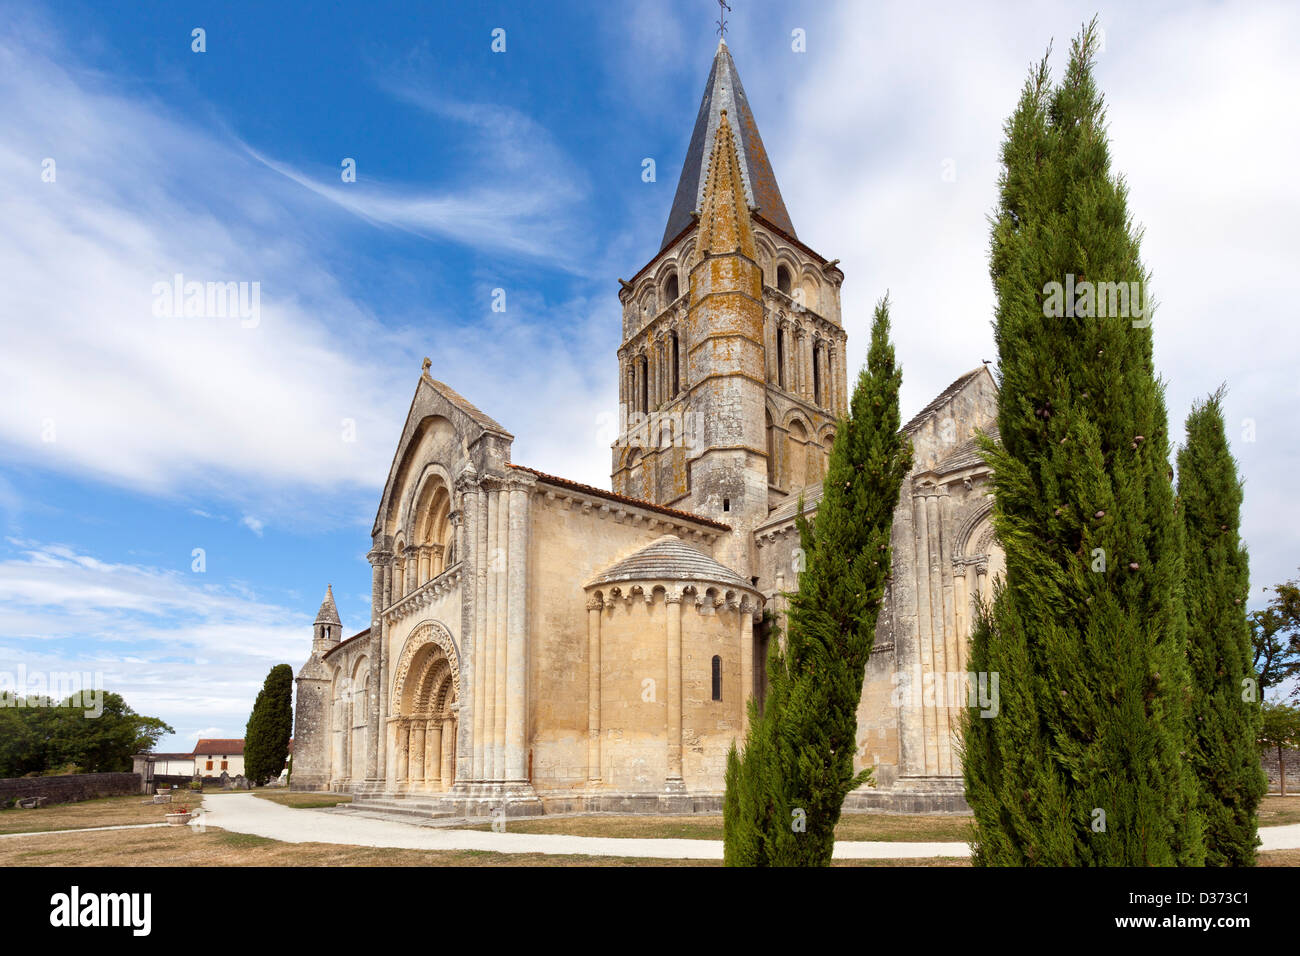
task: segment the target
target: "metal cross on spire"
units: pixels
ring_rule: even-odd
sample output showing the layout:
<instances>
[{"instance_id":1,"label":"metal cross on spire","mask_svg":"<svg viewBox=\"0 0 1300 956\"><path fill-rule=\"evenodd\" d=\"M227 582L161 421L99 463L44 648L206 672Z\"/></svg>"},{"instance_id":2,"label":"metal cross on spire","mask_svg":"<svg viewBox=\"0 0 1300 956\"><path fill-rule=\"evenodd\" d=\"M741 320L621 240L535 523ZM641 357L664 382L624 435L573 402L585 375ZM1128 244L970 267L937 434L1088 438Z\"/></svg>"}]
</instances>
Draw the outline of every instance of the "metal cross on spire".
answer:
<instances>
[{"instance_id":1,"label":"metal cross on spire","mask_svg":"<svg viewBox=\"0 0 1300 956\"><path fill-rule=\"evenodd\" d=\"M723 0L717 0L720 8L718 21L716 21L718 25L718 31L721 38L725 39L726 20L724 12L731 12L730 6Z\"/></svg>"}]
</instances>

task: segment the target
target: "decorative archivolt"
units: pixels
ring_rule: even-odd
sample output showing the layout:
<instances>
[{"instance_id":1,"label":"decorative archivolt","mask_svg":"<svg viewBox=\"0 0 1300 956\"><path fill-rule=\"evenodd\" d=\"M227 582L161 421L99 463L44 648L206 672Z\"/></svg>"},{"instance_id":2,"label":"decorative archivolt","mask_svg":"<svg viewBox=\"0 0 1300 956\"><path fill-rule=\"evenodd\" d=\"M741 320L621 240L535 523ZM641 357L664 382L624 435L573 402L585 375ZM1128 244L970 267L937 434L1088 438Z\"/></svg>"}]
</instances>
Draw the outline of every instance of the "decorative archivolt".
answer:
<instances>
[{"instance_id":1,"label":"decorative archivolt","mask_svg":"<svg viewBox=\"0 0 1300 956\"><path fill-rule=\"evenodd\" d=\"M396 676L391 700L400 706L408 682L411 678L412 665L423 650L431 645L441 649L450 671L456 699L460 700L460 671L458 654L454 640L446 627L438 621L425 621L418 625L407 639L399 656L395 670Z\"/></svg>"},{"instance_id":2,"label":"decorative archivolt","mask_svg":"<svg viewBox=\"0 0 1300 956\"><path fill-rule=\"evenodd\" d=\"M995 534L992 522L993 498L986 495L972 505L958 525L952 552L952 561L955 570L960 568L963 574L965 565L976 565L982 573L988 565L990 554L995 545Z\"/></svg>"}]
</instances>

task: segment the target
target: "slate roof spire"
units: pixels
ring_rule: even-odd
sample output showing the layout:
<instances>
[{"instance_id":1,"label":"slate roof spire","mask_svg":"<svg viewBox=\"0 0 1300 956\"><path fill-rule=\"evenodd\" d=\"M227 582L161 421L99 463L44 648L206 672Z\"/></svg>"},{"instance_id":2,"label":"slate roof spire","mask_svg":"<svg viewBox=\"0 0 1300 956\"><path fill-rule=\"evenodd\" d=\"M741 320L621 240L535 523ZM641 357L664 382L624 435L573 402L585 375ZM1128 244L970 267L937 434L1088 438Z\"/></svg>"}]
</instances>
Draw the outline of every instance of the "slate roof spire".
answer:
<instances>
[{"instance_id":1,"label":"slate roof spire","mask_svg":"<svg viewBox=\"0 0 1300 956\"><path fill-rule=\"evenodd\" d=\"M747 203L762 216L792 237L797 238L737 71L726 43L723 39L718 46L699 110L663 238L661 250L692 222L693 214L701 210L708 161L714 151L718 128L724 110L734 138Z\"/></svg>"}]
</instances>

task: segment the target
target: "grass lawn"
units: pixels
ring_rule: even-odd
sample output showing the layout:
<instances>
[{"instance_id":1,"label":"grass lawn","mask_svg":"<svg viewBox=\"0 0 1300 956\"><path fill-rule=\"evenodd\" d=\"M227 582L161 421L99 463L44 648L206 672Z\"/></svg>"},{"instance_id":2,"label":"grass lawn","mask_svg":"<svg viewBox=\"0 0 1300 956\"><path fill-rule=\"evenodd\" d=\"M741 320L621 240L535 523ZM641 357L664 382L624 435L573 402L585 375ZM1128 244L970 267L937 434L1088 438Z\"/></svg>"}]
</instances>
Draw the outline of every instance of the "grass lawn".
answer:
<instances>
[{"instance_id":1,"label":"grass lawn","mask_svg":"<svg viewBox=\"0 0 1300 956\"><path fill-rule=\"evenodd\" d=\"M719 840L723 838L722 816L662 817L625 815L592 815L510 820L505 823L508 832L560 834L584 836L641 838L677 838ZM965 842L968 838L972 818L964 816L915 815L872 813L844 814L836 830L836 839L843 841ZM490 823L473 827L479 830L491 830Z\"/></svg>"},{"instance_id":2,"label":"grass lawn","mask_svg":"<svg viewBox=\"0 0 1300 956\"><path fill-rule=\"evenodd\" d=\"M173 804L153 804L150 797L140 795L105 797L76 803L52 805L32 810L14 808L0 811L0 833L22 833L107 826L165 822L164 814L183 805L193 808L199 801L187 793L183 802L179 799Z\"/></svg>"},{"instance_id":3,"label":"grass lawn","mask_svg":"<svg viewBox=\"0 0 1300 956\"><path fill-rule=\"evenodd\" d=\"M494 853L487 851L433 851L345 846L313 843L291 844L251 835L230 833L210 826L205 832L182 828L67 834L40 834L0 841L0 866L474 866L574 867L579 866L720 866L722 861L694 861L560 855ZM845 861L838 866L936 865L941 866L966 866L968 862L962 859L896 861Z\"/></svg>"},{"instance_id":4,"label":"grass lawn","mask_svg":"<svg viewBox=\"0 0 1300 956\"><path fill-rule=\"evenodd\" d=\"M1259 814L1259 826L1265 826L1286 825L1300 823L1300 797L1271 795L1264 798L1261 804Z\"/></svg>"},{"instance_id":5,"label":"grass lawn","mask_svg":"<svg viewBox=\"0 0 1300 956\"><path fill-rule=\"evenodd\" d=\"M273 789L269 790L252 790L253 796L292 808L328 808L352 801L352 794L320 792L293 792L282 789Z\"/></svg>"}]
</instances>

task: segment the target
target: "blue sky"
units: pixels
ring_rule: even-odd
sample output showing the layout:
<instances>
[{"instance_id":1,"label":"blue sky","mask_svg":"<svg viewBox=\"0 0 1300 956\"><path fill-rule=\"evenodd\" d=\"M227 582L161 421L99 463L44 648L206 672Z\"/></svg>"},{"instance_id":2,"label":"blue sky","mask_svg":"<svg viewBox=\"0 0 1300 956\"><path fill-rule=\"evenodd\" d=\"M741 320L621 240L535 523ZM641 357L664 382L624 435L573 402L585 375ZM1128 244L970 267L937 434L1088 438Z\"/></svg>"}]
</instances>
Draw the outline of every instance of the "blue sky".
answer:
<instances>
[{"instance_id":1,"label":"blue sky","mask_svg":"<svg viewBox=\"0 0 1300 956\"><path fill-rule=\"evenodd\" d=\"M630 277L656 252L714 47L713 2L338 5L277 3L0 4L0 324L0 668L95 670L134 706L177 727L163 748L187 749L197 736L238 736L266 671L278 661L300 666L324 586L332 581L349 631L368 621L368 532L423 355L434 372L516 433L515 461L607 487L619 324L616 277ZM1264 603L1263 586L1296 574L1300 514L1288 480L1300 464L1294 420L1300 347L1294 291L1300 187L1288 167L1300 144L1291 95L1299 79L1289 50L1300 16L1284 4L975 4L741 3L730 16L729 41L800 238L842 265L851 363L862 360L871 303L890 289L908 416L962 372L993 356L986 216L993 206L998 138L1029 66L1055 37L1058 70L1071 35L1098 8L1107 39L1097 70L1109 102L1115 164L1128 178L1158 301L1156 347L1176 435L1192 400L1226 381L1234 447L1247 481L1245 527L1253 558L1252 607ZM151 312L153 284L178 272L193 279L260 283L260 320L158 317ZM191 51L193 28L206 30L206 53ZM343 159L356 160L357 182L341 181ZM506 30L506 52L491 51L493 29ZM489 309L496 288L506 290L506 313ZM792 51L793 29L806 31L807 52ZM642 181L643 159L656 160L656 182ZM54 159L55 182L41 181L44 160Z\"/></svg>"}]
</instances>

